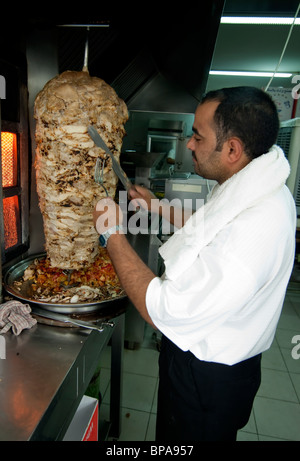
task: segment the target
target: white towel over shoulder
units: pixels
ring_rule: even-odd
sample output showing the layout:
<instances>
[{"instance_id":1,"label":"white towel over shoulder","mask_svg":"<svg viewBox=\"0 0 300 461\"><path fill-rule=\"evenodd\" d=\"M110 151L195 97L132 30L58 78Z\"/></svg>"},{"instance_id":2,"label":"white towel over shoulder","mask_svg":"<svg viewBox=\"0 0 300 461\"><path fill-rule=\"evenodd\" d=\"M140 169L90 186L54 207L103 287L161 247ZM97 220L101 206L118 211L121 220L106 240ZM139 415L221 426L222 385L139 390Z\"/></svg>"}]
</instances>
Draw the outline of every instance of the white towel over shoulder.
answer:
<instances>
[{"instance_id":1,"label":"white towel over shoulder","mask_svg":"<svg viewBox=\"0 0 300 461\"><path fill-rule=\"evenodd\" d=\"M209 244L217 234L222 229L242 212L283 187L290 173L290 166L282 150L279 146L274 145L269 152L254 159L245 167L221 185L216 185L213 190L207 203L197 210L187 222L183 228L178 230L160 249L160 253L165 262L167 279L174 280L188 268L196 259L201 249Z\"/></svg>"}]
</instances>

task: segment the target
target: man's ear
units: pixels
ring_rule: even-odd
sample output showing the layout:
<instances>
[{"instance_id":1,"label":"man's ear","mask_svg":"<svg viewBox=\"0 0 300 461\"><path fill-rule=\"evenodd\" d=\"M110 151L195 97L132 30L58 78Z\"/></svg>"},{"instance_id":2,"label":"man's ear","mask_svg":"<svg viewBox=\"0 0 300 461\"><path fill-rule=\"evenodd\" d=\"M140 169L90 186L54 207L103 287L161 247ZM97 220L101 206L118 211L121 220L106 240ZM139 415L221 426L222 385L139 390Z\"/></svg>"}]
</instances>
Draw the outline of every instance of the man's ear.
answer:
<instances>
[{"instance_id":1,"label":"man's ear","mask_svg":"<svg viewBox=\"0 0 300 461\"><path fill-rule=\"evenodd\" d=\"M227 143L227 154L226 158L227 162L231 165L235 164L243 159L245 155L244 151L244 147L242 142L239 138L235 137L231 137L226 141Z\"/></svg>"}]
</instances>

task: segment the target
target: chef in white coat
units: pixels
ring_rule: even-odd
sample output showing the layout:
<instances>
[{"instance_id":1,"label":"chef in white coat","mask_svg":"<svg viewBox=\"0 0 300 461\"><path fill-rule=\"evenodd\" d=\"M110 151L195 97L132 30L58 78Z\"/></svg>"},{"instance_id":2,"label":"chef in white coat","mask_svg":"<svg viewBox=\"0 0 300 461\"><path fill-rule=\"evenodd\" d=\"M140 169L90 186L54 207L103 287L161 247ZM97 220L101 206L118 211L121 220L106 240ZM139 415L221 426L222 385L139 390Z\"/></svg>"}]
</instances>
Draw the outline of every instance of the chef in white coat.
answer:
<instances>
[{"instance_id":1,"label":"chef in white coat","mask_svg":"<svg viewBox=\"0 0 300 461\"><path fill-rule=\"evenodd\" d=\"M196 110L193 128L194 134L188 144L194 163L195 172L202 177L218 181L205 205L200 208L178 229L159 250L166 266L162 277L156 277L141 260L128 242L122 228L122 217L119 208L114 201L105 199L98 202L94 216L95 226L107 248L123 287L142 317L163 334L160 358L160 379L157 415L157 442L236 440L237 431L247 423L260 382L260 369L261 353L269 348L273 340L294 261L296 217L295 204L285 183L290 171L289 165L281 149L275 145L279 127L276 107L270 97L262 91L251 87L234 87L211 92L204 97ZM137 186L130 191L131 198L137 200L151 212L163 212L151 192L144 188Z\"/></svg>"}]
</instances>

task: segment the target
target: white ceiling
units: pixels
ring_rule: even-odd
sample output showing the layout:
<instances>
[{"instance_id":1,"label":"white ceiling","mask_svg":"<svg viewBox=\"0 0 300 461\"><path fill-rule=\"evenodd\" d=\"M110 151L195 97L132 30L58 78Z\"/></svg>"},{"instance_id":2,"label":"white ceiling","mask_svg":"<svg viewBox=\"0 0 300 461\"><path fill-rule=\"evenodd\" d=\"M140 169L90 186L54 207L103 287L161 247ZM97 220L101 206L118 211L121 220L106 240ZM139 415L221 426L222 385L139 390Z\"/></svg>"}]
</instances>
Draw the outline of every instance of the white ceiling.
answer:
<instances>
[{"instance_id":1,"label":"white ceiling","mask_svg":"<svg viewBox=\"0 0 300 461\"><path fill-rule=\"evenodd\" d=\"M273 72L277 66L289 33L290 26L258 25L238 25L220 24L218 35L211 67L212 70L259 71L266 71ZM283 16L294 17L299 1L288 0L284 2L276 1L245 2L236 0L227 0L224 11L224 15L259 16ZM295 25L278 72L291 72L295 74L300 74L300 25ZM248 85L265 88L270 78L260 77L209 76L207 85L207 90L240 85ZM272 87L281 87L291 88L296 85L291 82L291 78L286 79L280 78L274 78L271 84Z\"/></svg>"}]
</instances>

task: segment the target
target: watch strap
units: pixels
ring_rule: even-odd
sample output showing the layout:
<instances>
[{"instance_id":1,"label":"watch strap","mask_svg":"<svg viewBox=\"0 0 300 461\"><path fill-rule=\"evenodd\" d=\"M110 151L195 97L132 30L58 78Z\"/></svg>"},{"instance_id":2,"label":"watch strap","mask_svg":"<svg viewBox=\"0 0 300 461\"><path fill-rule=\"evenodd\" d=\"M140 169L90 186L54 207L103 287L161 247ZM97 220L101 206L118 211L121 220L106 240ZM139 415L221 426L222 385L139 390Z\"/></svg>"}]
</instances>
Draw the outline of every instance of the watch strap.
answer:
<instances>
[{"instance_id":1,"label":"watch strap","mask_svg":"<svg viewBox=\"0 0 300 461\"><path fill-rule=\"evenodd\" d=\"M100 244L102 247L106 247L107 246L107 242L110 236L114 234L118 231L120 231L123 233L124 233L124 229L122 225L117 225L110 228L104 233L100 235L99 240Z\"/></svg>"}]
</instances>

